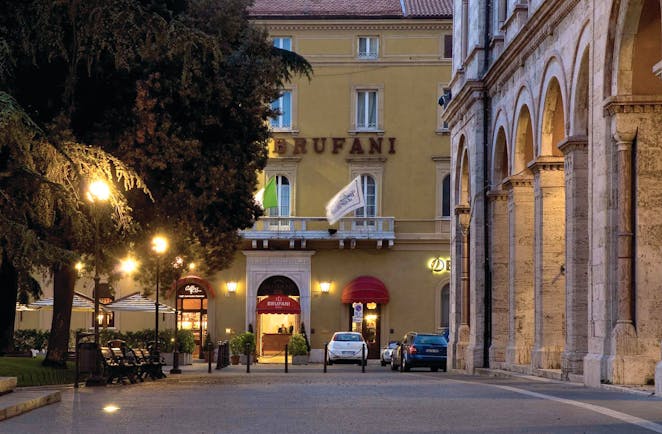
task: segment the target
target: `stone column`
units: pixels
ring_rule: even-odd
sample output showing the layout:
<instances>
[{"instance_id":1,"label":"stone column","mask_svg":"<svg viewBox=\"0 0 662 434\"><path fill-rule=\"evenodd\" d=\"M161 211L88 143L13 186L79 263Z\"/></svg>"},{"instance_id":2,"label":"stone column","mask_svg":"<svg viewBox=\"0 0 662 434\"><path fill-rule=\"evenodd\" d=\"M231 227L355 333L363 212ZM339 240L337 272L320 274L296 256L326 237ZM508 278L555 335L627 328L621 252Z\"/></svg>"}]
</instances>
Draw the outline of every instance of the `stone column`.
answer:
<instances>
[{"instance_id":1,"label":"stone column","mask_svg":"<svg viewBox=\"0 0 662 434\"><path fill-rule=\"evenodd\" d=\"M535 199L534 210L534 290L535 312L535 338L532 359L532 367L544 369L561 369L561 355L564 349L565 336L565 188L563 167L564 163L563 157L541 156L528 166L534 174L534 195Z\"/></svg>"},{"instance_id":2,"label":"stone column","mask_svg":"<svg viewBox=\"0 0 662 434\"><path fill-rule=\"evenodd\" d=\"M588 218L588 162L587 137L569 137L558 147L564 154L565 191L566 203L565 209L566 233L565 273L566 283L565 307L566 317L566 335L565 346L561 361L563 379L567 379L570 374L583 375L583 360L588 351L588 263L589 259Z\"/></svg>"},{"instance_id":3,"label":"stone column","mask_svg":"<svg viewBox=\"0 0 662 434\"><path fill-rule=\"evenodd\" d=\"M469 344L470 332L470 325L469 321L470 313L470 288L469 269L470 265L469 250L469 240L470 208L467 206L456 206L455 211L458 221L458 227L460 228L462 240L461 257L461 272L460 276L461 284L461 315L460 326L458 330L458 334L457 353L456 357L458 369L466 369L466 351Z\"/></svg>"},{"instance_id":4,"label":"stone column","mask_svg":"<svg viewBox=\"0 0 662 434\"><path fill-rule=\"evenodd\" d=\"M499 368L506 361L505 354L508 342L509 306L509 257L508 192L501 189L488 193L490 210L491 250L490 254L492 295L492 323L491 327L492 333L490 350L490 367Z\"/></svg>"},{"instance_id":5,"label":"stone column","mask_svg":"<svg viewBox=\"0 0 662 434\"><path fill-rule=\"evenodd\" d=\"M505 181L504 186L509 193L508 199L509 229L509 322L508 345L506 351L506 363L510 365L520 365L529 364L533 341L533 332L534 328L533 319L533 218L534 214L533 203L532 176L528 172L512 176Z\"/></svg>"}]
</instances>

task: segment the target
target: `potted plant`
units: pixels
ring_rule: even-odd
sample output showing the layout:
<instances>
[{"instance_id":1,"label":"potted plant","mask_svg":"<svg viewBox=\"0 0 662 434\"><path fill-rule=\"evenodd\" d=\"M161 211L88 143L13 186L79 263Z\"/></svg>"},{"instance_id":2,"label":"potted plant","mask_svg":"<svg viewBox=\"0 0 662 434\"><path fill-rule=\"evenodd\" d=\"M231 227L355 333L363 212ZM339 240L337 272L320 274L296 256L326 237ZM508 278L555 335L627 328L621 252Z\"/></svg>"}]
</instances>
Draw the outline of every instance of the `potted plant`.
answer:
<instances>
[{"instance_id":1,"label":"potted plant","mask_svg":"<svg viewBox=\"0 0 662 434\"><path fill-rule=\"evenodd\" d=\"M252 357L251 362L255 362L255 357L256 343L254 334L248 331L237 335L238 343L237 342L240 358L240 364L246 364L247 360L245 355L247 346L248 346L248 352Z\"/></svg>"},{"instance_id":2,"label":"potted plant","mask_svg":"<svg viewBox=\"0 0 662 434\"><path fill-rule=\"evenodd\" d=\"M242 335L236 335L231 338L229 342L231 355L230 360L231 364L235 365L239 364L240 356L243 352L242 345L242 341L240 337Z\"/></svg>"},{"instance_id":3,"label":"potted plant","mask_svg":"<svg viewBox=\"0 0 662 434\"><path fill-rule=\"evenodd\" d=\"M305 337L301 334L294 334L290 339L288 345L288 351L291 356L292 354L292 365L300 365L307 364L308 360L308 350Z\"/></svg>"}]
</instances>

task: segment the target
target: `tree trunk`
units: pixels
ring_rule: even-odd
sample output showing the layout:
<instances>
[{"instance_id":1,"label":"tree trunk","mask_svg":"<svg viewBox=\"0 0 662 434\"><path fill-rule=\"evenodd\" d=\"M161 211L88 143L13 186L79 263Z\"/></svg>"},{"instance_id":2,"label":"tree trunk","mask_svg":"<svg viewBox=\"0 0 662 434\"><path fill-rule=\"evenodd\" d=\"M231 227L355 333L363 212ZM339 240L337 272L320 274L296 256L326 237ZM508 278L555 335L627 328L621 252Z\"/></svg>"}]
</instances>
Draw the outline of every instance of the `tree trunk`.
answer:
<instances>
[{"instance_id":1,"label":"tree trunk","mask_svg":"<svg viewBox=\"0 0 662 434\"><path fill-rule=\"evenodd\" d=\"M49 338L47 355L43 363L44 366L49 366L65 368L67 359L74 288L77 276L77 272L72 264L67 264L54 269L53 273L54 277L53 283L54 299L52 324Z\"/></svg>"},{"instance_id":2,"label":"tree trunk","mask_svg":"<svg viewBox=\"0 0 662 434\"><path fill-rule=\"evenodd\" d=\"M17 271L9 259L5 250L3 250L0 268L0 355L13 351L13 336L16 312L16 304L18 289L18 276Z\"/></svg>"}]
</instances>

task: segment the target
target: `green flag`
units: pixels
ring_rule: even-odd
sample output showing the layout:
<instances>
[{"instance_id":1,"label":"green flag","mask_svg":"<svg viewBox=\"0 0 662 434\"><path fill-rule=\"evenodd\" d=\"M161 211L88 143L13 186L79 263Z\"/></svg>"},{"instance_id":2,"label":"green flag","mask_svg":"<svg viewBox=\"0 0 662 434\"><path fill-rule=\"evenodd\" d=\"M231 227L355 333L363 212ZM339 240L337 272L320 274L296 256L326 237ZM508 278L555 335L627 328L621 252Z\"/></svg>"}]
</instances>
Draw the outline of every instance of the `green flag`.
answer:
<instances>
[{"instance_id":1,"label":"green flag","mask_svg":"<svg viewBox=\"0 0 662 434\"><path fill-rule=\"evenodd\" d=\"M278 201L276 185L276 177L272 177L267 183L264 189L263 202L263 207L265 210L271 208L278 207Z\"/></svg>"}]
</instances>

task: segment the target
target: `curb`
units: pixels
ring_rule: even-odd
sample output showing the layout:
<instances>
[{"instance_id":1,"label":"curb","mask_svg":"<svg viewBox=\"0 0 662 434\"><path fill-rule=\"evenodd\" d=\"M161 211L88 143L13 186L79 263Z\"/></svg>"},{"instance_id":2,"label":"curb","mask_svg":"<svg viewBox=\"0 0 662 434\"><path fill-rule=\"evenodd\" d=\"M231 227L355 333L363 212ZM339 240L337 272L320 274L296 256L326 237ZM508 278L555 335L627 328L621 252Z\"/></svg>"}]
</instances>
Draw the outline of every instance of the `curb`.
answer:
<instances>
[{"instance_id":1,"label":"curb","mask_svg":"<svg viewBox=\"0 0 662 434\"><path fill-rule=\"evenodd\" d=\"M0 397L0 421L28 412L37 408L61 401L61 391L29 390L19 390L7 394Z\"/></svg>"}]
</instances>

